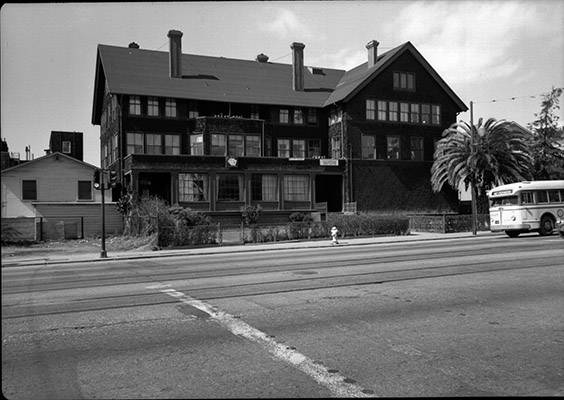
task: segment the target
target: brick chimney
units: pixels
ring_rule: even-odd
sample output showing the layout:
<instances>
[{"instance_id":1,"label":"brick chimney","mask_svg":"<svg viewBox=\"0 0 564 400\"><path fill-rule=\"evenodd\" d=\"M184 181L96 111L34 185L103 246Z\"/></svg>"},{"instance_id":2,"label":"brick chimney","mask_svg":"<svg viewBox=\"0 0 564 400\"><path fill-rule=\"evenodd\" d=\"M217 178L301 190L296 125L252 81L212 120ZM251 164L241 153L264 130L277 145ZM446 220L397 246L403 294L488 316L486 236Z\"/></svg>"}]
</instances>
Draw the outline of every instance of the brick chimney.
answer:
<instances>
[{"instance_id":1,"label":"brick chimney","mask_svg":"<svg viewBox=\"0 0 564 400\"><path fill-rule=\"evenodd\" d=\"M303 50L305 45L301 43L293 42L290 47L293 51L292 61L293 67L293 87L294 91L304 91L304 77L303 73L304 65L304 59Z\"/></svg>"},{"instance_id":2,"label":"brick chimney","mask_svg":"<svg viewBox=\"0 0 564 400\"><path fill-rule=\"evenodd\" d=\"M379 42L375 40L371 40L366 46L368 53L368 68L370 68L374 66L377 60L378 55L377 48L379 44Z\"/></svg>"},{"instance_id":3,"label":"brick chimney","mask_svg":"<svg viewBox=\"0 0 564 400\"><path fill-rule=\"evenodd\" d=\"M181 40L183 33L177 30L170 30L167 35L169 39L169 69L171 78L181 78L182 76L181 55L182 57Z\"/></svg>"}]
</instances>

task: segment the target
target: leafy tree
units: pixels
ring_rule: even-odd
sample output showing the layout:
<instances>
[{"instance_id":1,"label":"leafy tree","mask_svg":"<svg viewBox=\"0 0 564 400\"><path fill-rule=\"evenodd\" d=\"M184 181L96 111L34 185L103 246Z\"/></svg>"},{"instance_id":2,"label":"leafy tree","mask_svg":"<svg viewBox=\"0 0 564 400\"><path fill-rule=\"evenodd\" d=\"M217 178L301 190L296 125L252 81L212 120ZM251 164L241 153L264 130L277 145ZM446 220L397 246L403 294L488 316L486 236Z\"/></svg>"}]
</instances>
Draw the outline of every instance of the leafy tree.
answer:
<instances>
[{"instance_id":1,"label":"leafy tree","mask_svg":"<svg viewBox=\"0 0 564 400\"><path fill-rule=\"evenodd\" d=\"M550 91L542 96L541 111L534 114L537 119L527 126L533 133L530 143L534 164L533 174L535 179L564 179L564 151L558 147L557 142L564 139L564 129L558 127L558 122L559 118L557 114L559 108L559 98L563 92L563 88L554 88Z\"/></svg>"},{"instance_id":2,"label":"leafy tree","mask_svg":"<svg viewBox=\"0 0 564 400\"><path fill-rule=\"evenodd\" d=\"M476 125L472 126L464 121L455 123L443 132L443 138L438 141L434 156L434 162L431 169L431 181L434 192L440 191L446 182L455 189L464 184L466 189L473 184L477 191L477 195L482 209L487 207L487 202L484 203L486 191L498 185L531 178L532 160L528 145L531 135L516 124L503 120L488 119L483 125L481 117ZM472 149L472 136L474 136L475 150Z\"/></svg>"}]
</instances>

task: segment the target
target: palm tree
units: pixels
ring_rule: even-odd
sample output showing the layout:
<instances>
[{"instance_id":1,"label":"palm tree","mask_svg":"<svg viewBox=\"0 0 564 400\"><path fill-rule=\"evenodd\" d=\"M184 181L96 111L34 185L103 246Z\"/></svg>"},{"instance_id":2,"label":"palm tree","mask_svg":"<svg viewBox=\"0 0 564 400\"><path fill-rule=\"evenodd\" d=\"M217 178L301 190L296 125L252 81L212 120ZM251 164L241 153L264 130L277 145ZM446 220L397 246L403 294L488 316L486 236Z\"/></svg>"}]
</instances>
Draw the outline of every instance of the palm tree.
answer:
<instances>
[{"instance_id":1,"label":"palm tree","mask_svg":"<svg viewBox=\"0 0 564 400\"><path fill-rule=\"evenodd\" d=\"M446 182L453 188L458 188L463 182L467 190L469 186L476 189L478 197L484 199L487 190L499 185L532 178L532 158L529 148L530 134L511 122L490 118L483 125L481 117L476 125L472 126L463 121L455 123L443 132L443 138L438 141L434 156L434 161L431 171L431 181L434 192L440 191Z\"/></svg>"}]
</instances>

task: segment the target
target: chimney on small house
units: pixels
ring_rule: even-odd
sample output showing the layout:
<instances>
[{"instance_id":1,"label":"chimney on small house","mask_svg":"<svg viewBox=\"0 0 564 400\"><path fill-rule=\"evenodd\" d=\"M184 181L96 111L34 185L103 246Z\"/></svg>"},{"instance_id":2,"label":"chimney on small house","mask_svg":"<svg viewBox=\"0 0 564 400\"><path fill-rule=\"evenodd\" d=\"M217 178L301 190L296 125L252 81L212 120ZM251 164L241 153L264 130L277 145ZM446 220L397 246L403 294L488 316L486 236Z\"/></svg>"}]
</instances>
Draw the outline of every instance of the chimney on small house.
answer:
<instances>
[{"instance_id":1,"label":"chimney on small house","mask_svg":"<svg viewBox=\"0 0 564 400\"><path fill-rule=\"evenodd\" d=\"M182 52L181 47L181 40L183 33L177 30L170 30L167 35L169 39L169 69L171 78L181 78L182 74L181 61Z\"/></svg>"},{"instance_id":2,"label":"chimney on small house","mask_svg":"<svg viewBox=\"0 0 564 400\"><path fill-rule=\"evenodd\" d=\"M377 48L379 44L379 42L375 40L371 40L366 46L368 53L368 68L370 68L374 66L377 60L378 55Z\"/></svg>"},{"instance_id":3,"label":"chimney on small house","mask_svg":"<svg viewBox=\"0 0 564 400\"><path fill-rule=\"evenodd\" d=\"M303 73L304 65L304 59L303 50L305 46L303 43L293 42L290 47L293 51L292 61L293 69L293 87L294 91L304 91L304 77Z\"/></svg>"}]
</instances>

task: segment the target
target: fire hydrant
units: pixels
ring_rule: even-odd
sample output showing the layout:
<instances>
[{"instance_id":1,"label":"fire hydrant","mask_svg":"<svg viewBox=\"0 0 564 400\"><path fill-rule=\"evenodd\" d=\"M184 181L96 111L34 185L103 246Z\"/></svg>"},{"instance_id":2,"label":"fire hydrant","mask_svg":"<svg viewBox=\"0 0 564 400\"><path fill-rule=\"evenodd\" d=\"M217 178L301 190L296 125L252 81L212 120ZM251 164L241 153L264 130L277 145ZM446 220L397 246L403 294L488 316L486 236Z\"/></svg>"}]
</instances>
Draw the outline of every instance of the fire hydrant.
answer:
<instances>
[{"instance_id":1,"label":"fire hydrant","mask_svg":"<svg viewBox=\"0 0 564 400\"><path fill-rule=\"evenodd\" d=\"M330 231L332 239L332 243L333 245L337 245L338 243L337 237L338 233L338 230L336 226L333 226Z\"/></svg>"}]
</instances>

